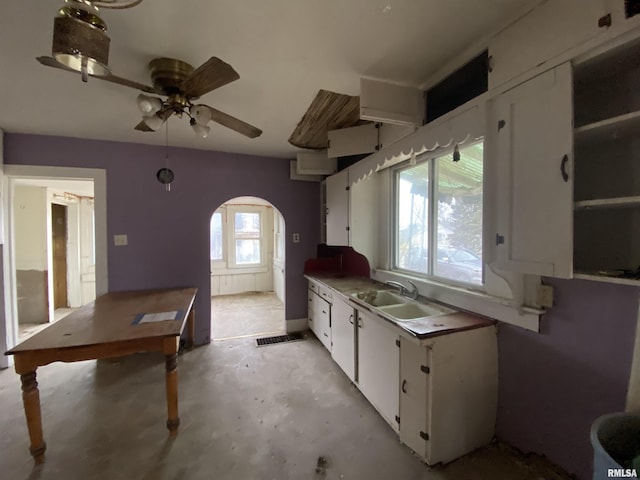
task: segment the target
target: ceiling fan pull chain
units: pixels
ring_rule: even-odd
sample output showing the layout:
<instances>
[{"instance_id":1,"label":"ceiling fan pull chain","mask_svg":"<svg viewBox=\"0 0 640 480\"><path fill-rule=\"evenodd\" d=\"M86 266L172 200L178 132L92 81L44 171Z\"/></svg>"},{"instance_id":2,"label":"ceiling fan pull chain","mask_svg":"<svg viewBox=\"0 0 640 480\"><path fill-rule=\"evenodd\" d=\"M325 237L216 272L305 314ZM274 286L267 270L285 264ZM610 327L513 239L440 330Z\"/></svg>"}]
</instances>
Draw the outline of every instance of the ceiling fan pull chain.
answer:
<instances>
[{"instance_id":1,"label":"ceiling fan pull chain","mask_svg":"<svg viewBox=\"0 0 640 480\"><path fill-rule=\"evenodd\" d=\"M170 171L169 166L168 144L169 128L169 120L168 118L166 122L165 149L165 168L169 171ZM171 191L171 182L167 182L165 185L166 191L169 192Z\"/></svg>"}]
</instances>

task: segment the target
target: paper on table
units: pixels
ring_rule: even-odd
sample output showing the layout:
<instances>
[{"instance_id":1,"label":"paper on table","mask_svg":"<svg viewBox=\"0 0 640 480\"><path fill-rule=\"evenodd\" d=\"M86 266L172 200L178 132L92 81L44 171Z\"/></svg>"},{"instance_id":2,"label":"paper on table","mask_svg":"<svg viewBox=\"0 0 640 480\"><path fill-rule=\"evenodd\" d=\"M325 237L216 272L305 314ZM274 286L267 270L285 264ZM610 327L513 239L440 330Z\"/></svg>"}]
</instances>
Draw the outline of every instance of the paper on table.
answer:
<instances>
[{"instance_id":1,"label":"paper on table","mask_svg":"<svg viewBox=\"0 0 640 480\"><path fill-rule=\"evenodd\" d=\"M177 315L178 311L172 311L168 312L152 313L144 314L138 323L148 323L164 321L169 320L175 320Z\"/></svg>"}]
</instances>

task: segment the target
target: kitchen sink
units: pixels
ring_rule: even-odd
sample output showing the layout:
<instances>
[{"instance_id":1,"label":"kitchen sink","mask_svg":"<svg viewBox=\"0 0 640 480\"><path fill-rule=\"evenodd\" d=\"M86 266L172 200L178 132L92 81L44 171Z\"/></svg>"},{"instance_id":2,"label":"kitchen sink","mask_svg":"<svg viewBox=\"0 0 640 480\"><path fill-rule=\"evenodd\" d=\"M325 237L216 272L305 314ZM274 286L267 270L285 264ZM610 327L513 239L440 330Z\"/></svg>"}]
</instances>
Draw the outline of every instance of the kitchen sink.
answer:
<instances>
[{"instance_id":1,"label":"kitchen sink","mask_svg":"<svg viewBox=\"0 0 640 480\"><path fill-rule=\"evenodd\" d=\"M353 296L372 306L376 307L403 304L407 301L405 298L398 294L384 290L370 290L368 291L360 292L353 294Z\"/></svg>"},{"instance_id":2,"label":"kitchen sink","mask_svg":"<svg viewBox=\"0 0 640 480\"><path fill-rule=\"evenodd\" d=\"M408 320L446 314L455 312L453 310L436 304L428 303L418 303L408 302L408 303L393 305L382 306L378 309L397 320Z\"/></svg>"}]
</instances>

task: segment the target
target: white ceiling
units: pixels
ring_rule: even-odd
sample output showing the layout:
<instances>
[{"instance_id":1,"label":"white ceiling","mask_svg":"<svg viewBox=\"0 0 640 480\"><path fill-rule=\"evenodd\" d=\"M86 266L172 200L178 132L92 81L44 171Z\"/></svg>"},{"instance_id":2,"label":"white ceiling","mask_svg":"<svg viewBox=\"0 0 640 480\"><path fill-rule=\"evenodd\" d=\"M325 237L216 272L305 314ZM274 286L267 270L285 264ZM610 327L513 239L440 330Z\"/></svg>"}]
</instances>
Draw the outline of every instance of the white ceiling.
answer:
<instances>
[{"instance_id":1,"label":"white ceiling","mask_svg":"<svg viewBox=\"0 0 640 480\"><path fill-rule=\"evenodd\" d=\"M262 129L262 136L252 140L214 123L209 138L197 138L190 129L186 119L170 118L169 143L174 146L292 158L298 150L286 141L320 88L355 96L359 94L359 78L365 76L420 86L441 66L532 4L532 0L144 0L139 6L124 10L101 10L111 39L109 63L113 74L150 85L146 64L158 55L179 58L196 67L214 55L231 64L240 75L240 79L202 97L201 101ZM0 128L11 133L30 133L164 145L164 132L144 133L133 129L140 119L135 100L137 91L91 78L87 84L82 83L79 76L39 65L34 57L50 54L53 19L62 0L2 1L0 9Z\"/></svg>"}]
</instances>

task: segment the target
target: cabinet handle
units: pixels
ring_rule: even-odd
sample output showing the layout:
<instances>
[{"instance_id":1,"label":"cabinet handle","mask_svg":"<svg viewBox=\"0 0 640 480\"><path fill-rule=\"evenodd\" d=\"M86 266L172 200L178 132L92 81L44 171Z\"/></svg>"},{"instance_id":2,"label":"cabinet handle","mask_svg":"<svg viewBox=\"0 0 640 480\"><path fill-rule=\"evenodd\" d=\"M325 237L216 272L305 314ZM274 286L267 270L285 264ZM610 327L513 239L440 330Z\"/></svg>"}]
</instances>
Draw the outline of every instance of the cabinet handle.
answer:
<instances>
[{"instance_id":1,"label":"cabinet handle","mask_svg":"<svg viewBox=\"0 0 640 480\"><path fill-rule=\"evenodd\" d=\"M353 318L353 314L352 313L349 317L349 322L352 326L354 323Z\"/></svg>"},{"instance_id":2,"label":"cabinet handle","mask_svg":"<svg viewBox=\"0 0 640 480\"><path fill-rule=\"evenodd\" d=\"M323 335L328 338L328 337L327 333L324 333L323 331Z\"/></svg>"},{"instance_id":3,"label":"cabinet handle","mask_svg":"<svg viewBox=\"0 0 640 480\"><path fill-rule=\"evenodd\" d=\"M564 182L568 182L569 178L569 176L566 170L566 166L569 160L567 155L565 154L562 159L560 167L562 178Z\"/></svg>"},{"instance_id":4,"label":"cabinet handle","mask_svg":"<svg viewBox=\"0 0 640 480\"><path fill-rule=\"evenodd\" d=\"M403 380L401 388L402 392L402 393L406 394L407 392L406 387L407 381L405 380Z\"/></svg>"},{"instance_id":5,"label":"cabinet handle","mask_svg":"<svg viewBox=\"0 0 640 480\"><path fill-rule=\"evenodd\" d=\"M309 321L311 322L314 320L310 317L309 316Z\"/></svg>"},{"instance_id":6,"label":"cabinet handle","mask_svg":"<svg viewBox=\"0 0 640 480\"><path fill-rule=\"evenodd\" d=\"M364 324L361 318L358 318L358 328L363 328Z\"/></svg>"}]
</instances>

